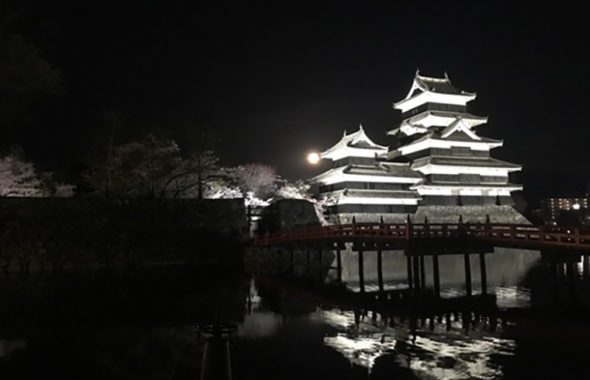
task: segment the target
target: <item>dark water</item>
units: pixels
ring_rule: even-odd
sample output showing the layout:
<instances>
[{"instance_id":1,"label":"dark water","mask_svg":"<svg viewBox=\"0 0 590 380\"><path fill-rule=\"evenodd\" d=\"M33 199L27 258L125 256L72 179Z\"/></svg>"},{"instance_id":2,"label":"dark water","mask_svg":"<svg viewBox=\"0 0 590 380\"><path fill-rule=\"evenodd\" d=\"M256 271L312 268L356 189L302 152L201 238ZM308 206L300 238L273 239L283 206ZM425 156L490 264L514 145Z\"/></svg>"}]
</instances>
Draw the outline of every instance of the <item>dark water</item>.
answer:
<instances>
[{"instance_id":1,"label":"dark water","mask_svg":"<svg viewBox=\"0 0 590 380\"><path fill-rule=\"evenodd\" d=\"M427 314L414 313L415 308L402 303L385 311L359 306L358 255L346 251L342 257L342 286L329 285L336 276L334 270L315 268L297 268L300 273L313 272L315 280L252 274L240 268L218 266L203 268L171 266L112 271L71 271L0 278L0 375L2 379L200 379L208 335L202 332L203 326L231 322L237 329L228 335L233 379L457 379L588 378L590 364L586 357L590 347L589 281L581 262L567 265L533 251L497 249L486 256L488 297L484 308L467 302L450 311L432 304ZM465 299L465 268L463 255L449 255L439 259L441 292L444 302ZM407 292L407 270L404 252L391 251L383 254L384 291L394 294ZM367 253L364 258L365 293L378 290L376 255ZM474 299L481 291L478 255L472 255L471 266ZM426 294L433 288L432 261L425 257Z\"/></svg>"}]
</instances>

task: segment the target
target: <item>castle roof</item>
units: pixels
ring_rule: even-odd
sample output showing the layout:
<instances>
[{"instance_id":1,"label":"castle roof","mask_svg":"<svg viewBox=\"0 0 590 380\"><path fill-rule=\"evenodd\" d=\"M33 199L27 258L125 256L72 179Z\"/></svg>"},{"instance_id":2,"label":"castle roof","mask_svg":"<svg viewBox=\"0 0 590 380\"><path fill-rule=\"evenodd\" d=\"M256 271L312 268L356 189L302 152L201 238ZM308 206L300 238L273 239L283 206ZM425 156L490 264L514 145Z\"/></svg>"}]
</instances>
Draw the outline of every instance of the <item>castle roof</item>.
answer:
<instances>
[{"instance_id":1,"label":"castle roof","mask_svg":"<svg viewBox=\"0 0 590 380\"><path fill-rule=\"evenodd\" d=\"M417 69L414 79L414 83L410 92L406 98L409 98L416 89L423 91L427 91L445 94L468 95L476 95L475 93L469 92L464 91L457 88L452 84L450 79L445 71L443 78L431 77L425 76L420 74Z\"/></svg>"},{"instance_id":2,"label":"castle roof","mask_svg":"<svg viewBox=\"0 0 590 380\"><path fill-rule=\"evenodd\" d=\"M417 71L410 89L405 98L393 104L394 108L406 112L426 103L431 103L448 104L458 106L465 106L467 102L475 99L477 93L468 92L460 90L453 86L447 74L443 78L429 77L421 75Z\"/></svg>"},{"instance_id":3,"label":"castle roof","mask_svg":"<svg viewBox=\"0 0 590 380\"><path fill-rule=\"evenodd\" d=\"M426 165L450 166L475 167L504 168L520 170L522 166L489 157L484 158L470 157L443 157L429 156L421 158L415 160L412 165L412 168L416 169Z\"/></svg>"},{"instance_id":4,"label":"castle roof","mask_svg":"<svg viewBox=\"0 0 590 380\"><path fill-rule=\"evenodd\" d=\"M421 175L410 168L409 164L405 163L390 163L380 162L373 165L348 165L334 168L322 173L311 179L312 182L333 183L342 182L348 180L366 180L370 182L412 183L419 181L422 177Z\"/></svg>"},{"instance_id":5,"label":"castle roof","mask_svg":"<svg viewBox=\"0 0 590 380\"><path fill-rule=\"evenodd\" d=\"M373 142L365 133L362 125L359 125L359 130L351 134L346 134L346 131L340 140L340 141L330 148L320 153L321 158L323 158L335 160L346 157L373 157L385 153L388 147L379 145Z\"/></svg>"}]
</instances>

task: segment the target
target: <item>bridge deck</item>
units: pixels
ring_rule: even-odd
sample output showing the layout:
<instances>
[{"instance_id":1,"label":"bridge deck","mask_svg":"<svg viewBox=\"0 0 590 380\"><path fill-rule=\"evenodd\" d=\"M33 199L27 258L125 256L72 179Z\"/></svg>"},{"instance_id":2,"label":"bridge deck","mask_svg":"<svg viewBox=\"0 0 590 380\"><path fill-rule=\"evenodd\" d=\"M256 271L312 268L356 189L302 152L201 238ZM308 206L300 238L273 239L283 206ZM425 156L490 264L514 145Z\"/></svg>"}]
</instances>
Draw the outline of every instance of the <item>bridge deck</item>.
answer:
<instances>
[{"instance_id":1,"label":"bridge deck","mask_svg":"<svg viewBox=\"0 0 590 380\"><path fill-rule=\"evenodd\" d=\"M308 243L319 242L342 243L350 242L359 243L397 243L416 241L424 242L442 239L457 239L466 242L482 243L519 248L540 249L553 248L566 248L584 251L590 251L590 227L538 226L516 224L480 223L475 224L465 223L450 223L446 224L436 223L409 224L375 223L352 223L354 224L322 226L303 228L282 232L255 236L254 244L260 247L282 245L292 243Z\"/></svg>"}]
</instances>

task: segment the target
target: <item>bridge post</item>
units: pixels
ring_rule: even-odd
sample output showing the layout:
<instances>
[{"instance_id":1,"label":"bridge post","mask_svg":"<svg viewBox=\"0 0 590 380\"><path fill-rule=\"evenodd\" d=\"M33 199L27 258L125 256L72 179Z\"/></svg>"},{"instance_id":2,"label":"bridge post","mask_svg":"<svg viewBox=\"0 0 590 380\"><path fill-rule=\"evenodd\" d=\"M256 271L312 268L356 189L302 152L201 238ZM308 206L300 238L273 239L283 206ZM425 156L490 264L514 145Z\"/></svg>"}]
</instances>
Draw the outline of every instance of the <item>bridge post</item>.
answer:
<instances>
[{"instance_id":1,"label":"bridge post","mask_svg":"<svg viewBox=\"0 0 590 380\"><path fill-rule=\"evenodd\" d=\"M294 275L295 273L295 267L294 252L292 248L290 250L289 248L290 262L290 269L291 275Z\"/></svg>"},{"instance_id":2,"label":"bridge post","mask_svg":"<svg viewBox=\"0 0 590 380\"><path fill-rule=\"evenodd\" d=\"M407 272L408 283L409 289L413 289L413 278L412 259L409 251L406 251Z\"/></svg>"},{"instance_id":3,"label":"bridge post","mask_svg":"<svg viewBox=\"0 0 590 380\"><path fill-rule=\"evenodd\" d=\"M480 274L481 282L481 293L483 294L487 294L487 274L485 257L485 253L481 253L479 254L480 264L480 270L481 276Z\"/></svg>"},{"instance_id":4,"label":"bridge post","mask_svg":"<svg viewBox=\"0 0 590 380\"><path fill-rule=\"evenodd\" d=\"M232 380L231 361L231 354L229 336L231 332L230 328L218 325L213 325L207 332L207 337L202 357L200 379L206 380L217 379Z\"/></svg>"},{"instance_id":5,"label":"bridge post","mask_svg":"<svg viewBox=\"0 0 590 380\"><path fill-rule=\"evenodd\" d=\"M419 261L418 254L414 254L412 257L413 261L414 277L414 287L419 290L421 282L420 279L420 265Z\"/></svg>"},{"instance_id":6,"label":"bridge post","mask_svg":"<svg viewBox=\"0 0 590 380\"><path fill-rule=\"evenodd\" d=\"M323 272L323 252L322 248L319 248L318 252L319 264L318 272L320 281L322 280Z\"/></svg>"},{"instance_id":7,"label":"bridge post","mask_svg":"<svg viewBox=\"0 0 590 380\"><path fill-rule=\"evenodd\" d=\"M342 271L341 252L339 247L336 252L337 268L337 276L338 282L342 282Z\"/></svg>"},{"instance_id":8,"label":"bridge post","mask_svg":"<svg viewBox=\"0 0 590 380\"><path fill-rule=\"evenodd\" d=\"M436 297L440 297L440 281L439 268L438 255L439 254L435 253L432 255L433 269L433 270L434 292Z\"/></svg>"},{"instance_id":9,"label":"bridge post","mask_svg":"<svg viewBox=\"0 0 590 380\"><path fill-rule=\"evenodd\" d=\"M406 238L407 240L411 239L412 235L412 224L409 213L408 215L407 213L406 226Z\"/></svg>"},{"instance_id":10,"label":"bridge post","mask_svg":"<svg viewBox=\"0 0 590 380\"><path fill-rule=\"evenodd\" d=\"M310 275L311 271L311 259L309 247L306 250L306 260L307 268L306 266L307 271L307 275Z\"/></svg>"},{"instance_id":11,"label":"bridge post","mask_svg":"<svg viewBox=\"0 0 590 380\"><path fill-rule=\"evenodd\" d=\"M383 279L382 264L382 253L381 249L378 249L377 254L377 267L379 293L384 291Z\"/></svg>"},{"instance_id":12,"label":"bridge post","mask_svg":"<svg viewBox=\"0 0 590 380\"><path fill-rule=\"evenodd\" d=\"M583 256L583 276L586 280L590 275L590 261L589 263L590 256L586 254L584 255Z\"/></svg>"},{"instance_id":13,"label":"bridge post","mask_svg":"<svg viewBox=\"0 0 590 380\"><path fill-rule=\"evenodd\" d=\"M472 293L471 271L469 253L465 253L464 256L465 275L466 289L466 295L471 297Z\"/></svg>"},{"instance_id":14,"label":"bridge post","mask_svg":"<svg viewBox=\"0 0 590 380\"><path fill-rule=\"evenodd\" d=\"M359 251L358 252L358 264L359 280L359 284L360 292L364 293L365 292L364 273L364 262L363 251L361 250Z\"/></svg>"},{"instance_id":15,"label":"bridge post","mask_svg":"<svg viewBox=\"0 0 590 380\"><path fill-rule=\"evenodd\" d=\"M421 287L424 288L426 287L425 280L425 274L424 255L422 254L421 253L419 257L420 265L420 273L421 283Z\"/></svg>"}]
</instances>

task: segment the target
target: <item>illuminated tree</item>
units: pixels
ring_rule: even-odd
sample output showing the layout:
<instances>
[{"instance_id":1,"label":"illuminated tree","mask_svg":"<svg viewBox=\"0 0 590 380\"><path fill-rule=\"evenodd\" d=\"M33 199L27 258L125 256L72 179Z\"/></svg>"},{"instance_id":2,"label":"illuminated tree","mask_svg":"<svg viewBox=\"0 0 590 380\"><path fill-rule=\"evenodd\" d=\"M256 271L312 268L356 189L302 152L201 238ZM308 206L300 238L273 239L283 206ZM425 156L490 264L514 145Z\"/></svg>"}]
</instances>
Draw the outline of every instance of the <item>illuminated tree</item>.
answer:
<instances>
[{"instance_id":1,"label":"illuminated tree","mask_svg":"<svg viewBox=\"0 0 590 380\"><path fill-rule=\"evenodd\" d=\"M25 161L13 154L0 158L0 196L5 197L42 197L47 195L40 177L35 169L33 164Z\"/></svg>"},{"instance_id":2,"label":"illuminated tree","mask_svg":"<svg viewBox=\"0 0 590 380\"><path fill-rule=\"evenodd\" d=\"M160 194L169 178L177 169L181 162L178 145L172 140L157 139L154 135L149 134L140 140L113 147L111 152L104 161L90 169L86 176L87 181L98 194L111 194L119 196L144 196L155 197Z\"/></svg>"},{"instance_id":3,"label":"illuminated tree","mask_svg":"<svg viewBox=\"0 0 590 380\"><path fill-rule=\"evenodd\" d=\"M204 126L196 126L191 123L186 122L184 125L183 142L184 140L183 151L185 152L182 166L173 180L175 189L172 194L172 197L190 197L200 199L204 198L212 190L212 186L225 182L229 175L228 170L220 168L218 156L215 153L215 148L218 140L216 135L211 128Z\"/></svg>"},{"instance_id":4,"label":"illuminated tree","mask_svg":"<svg viewBox=\"0 0 590 380\"><path fill-rule=\"evenodd\" d=\"M220 175L219 158L215 155L213 151L207 150L205 151L195 152L188 158L181 161L171 177L167 180L162 189L162 196L166 195L173 198L184 197L195 197L199 199L203 199L205 194L213 180Z\"/></svg>"},{"instance_id":5,"label":"illuminated tree","mask_svg":"<svg viewBox=\"0 0 590 380\"><path fill-rule=\"evenodd\" d=\"M235 177L238 184L244 193L252 192L255 197L262 199L271 195L276 189L275 185L278 178L275 167L258 163L254 163L238 166L235 171Z\"/></svg>"}]
</instances>

